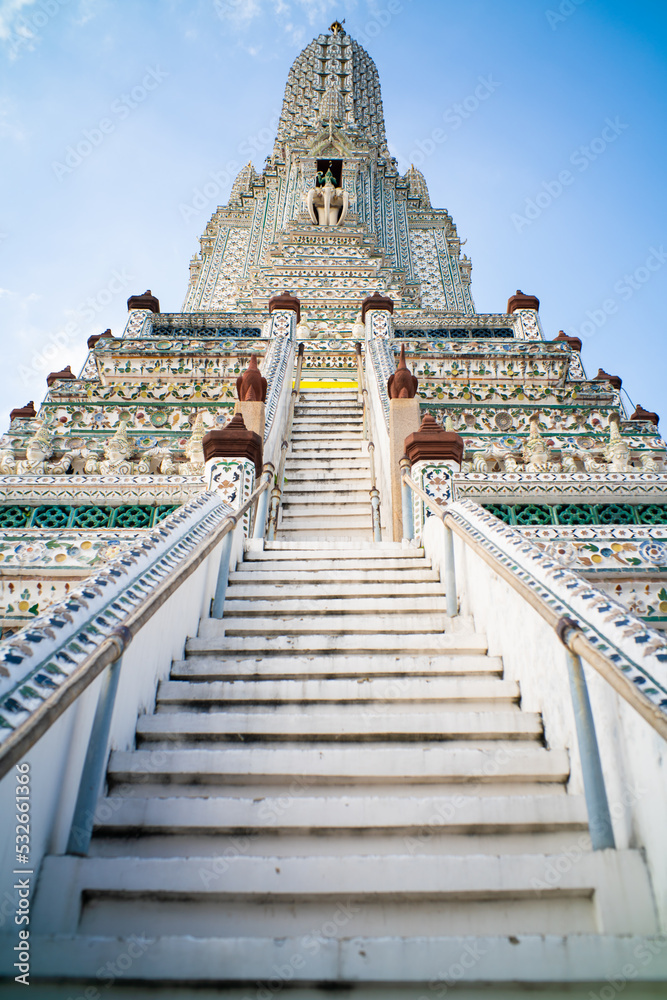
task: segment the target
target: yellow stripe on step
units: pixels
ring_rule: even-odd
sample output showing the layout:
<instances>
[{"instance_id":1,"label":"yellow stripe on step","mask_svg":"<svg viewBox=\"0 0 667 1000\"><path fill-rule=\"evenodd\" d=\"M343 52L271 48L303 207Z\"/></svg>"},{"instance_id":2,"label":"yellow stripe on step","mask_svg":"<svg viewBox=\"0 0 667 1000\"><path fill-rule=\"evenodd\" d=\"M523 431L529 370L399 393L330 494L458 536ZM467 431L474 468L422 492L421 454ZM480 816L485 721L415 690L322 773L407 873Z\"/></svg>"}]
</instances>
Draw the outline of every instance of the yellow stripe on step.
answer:
<instances>
[{"instance_id":1,"label":"yellow stripe on step","mask_svg":"<svg viewBox=\"0 0 667 1000\"><path fill-rule=\"evenodd\" d=\"M306 380L302 380L300 385L301 389L308 388L319 388L323 389L332 388L341 388L358 389L358 382L346 381Z\"/></svg>"}]
</instances>

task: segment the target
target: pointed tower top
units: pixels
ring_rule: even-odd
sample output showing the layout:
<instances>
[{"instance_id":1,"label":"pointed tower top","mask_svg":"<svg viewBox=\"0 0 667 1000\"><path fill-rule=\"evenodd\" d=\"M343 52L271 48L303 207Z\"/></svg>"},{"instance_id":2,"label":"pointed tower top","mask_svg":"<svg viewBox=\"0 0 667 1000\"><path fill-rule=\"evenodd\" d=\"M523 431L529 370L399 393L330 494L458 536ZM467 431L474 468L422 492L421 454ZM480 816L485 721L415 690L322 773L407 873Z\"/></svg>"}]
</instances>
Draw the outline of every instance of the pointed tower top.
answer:
<instances>
[{"instance_id":1,"label":"pointed tower top","mask_svg":"<svg viewBox=\"0 0 667 1000\"><path fill-rule=\"evenodd\" d=\"M330 26L330 31L335 35L341 34L345 34L343 27L344 22L345 24L345 19L341 22L335 20Z\"/></svg>"}]
</instances>

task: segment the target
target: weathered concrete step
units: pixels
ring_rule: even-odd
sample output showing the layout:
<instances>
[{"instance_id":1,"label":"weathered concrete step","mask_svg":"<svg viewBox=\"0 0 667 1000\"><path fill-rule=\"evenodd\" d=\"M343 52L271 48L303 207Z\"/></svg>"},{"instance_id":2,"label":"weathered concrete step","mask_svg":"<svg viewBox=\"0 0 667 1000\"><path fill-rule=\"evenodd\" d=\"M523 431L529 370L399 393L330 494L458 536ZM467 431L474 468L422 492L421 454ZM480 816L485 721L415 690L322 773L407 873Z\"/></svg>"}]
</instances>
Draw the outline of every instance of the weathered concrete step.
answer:
<instances>
[{"instance_id":1,"label":"weathered concrete step","mask_svg":"<svg viewBox=\"0 0 667 1000\"><path fill-rule=\"evenodd\" d=\"M190 649L190 659L174 661L171 672L172 679L241 680L248 678L259 679L294 679L302 683L310 679L334 678L351 678L356 683L360 677L369 683L371 678L385 678L401 683L407 674L413 681L419 677L501 677L503 669L501 658L464 653L411 656L404 653L394 655L383 652L361 655L347 655L330 652L315 656L309 653L288 655L253 656L251 651L240 647L237 652L228 649L222 657L201 652L195 656Z\"/></svg>"},{"instance_id":2,"label":"weathered concrete step","mask_svg":"<svg viewBox=\"0 0 667 1000\"><path fill-rule=\"evenodd\" d=\"M587 934L527 935L463 935L461 930L450 936L388 936L312 937L312 928L322 926L314 922L304 951L304 936L210 936L142 936L141 944L126 930L119 936L50 936L31 934L31 972L33 977L49 977L62 983L63 997L83 995L83 985L78 977L94 983L100 970L107 970L119 956L132 956L132 975L135 985L128 988L128 1000L144 1000L143 988L152 989L152 983L166 981L185 984L186 989L199 982L218 989L220 983L243 984L249 997L259 982L291 983L307 989L311 983L353 983L356 1000L378 1000L378 984L384 984L383 1000L411 1000L427 991L429 983L438 983L438 992L444 991L446 970L454 969L461 990L473 986L475 998L506 1000L520 995L528 1000L555 1000L597 997L609 983L610 971L628 967L645 998L659 996L667 977L667 954L663 936ZM1 974L13 977L11 946ZM332 912L342 923L346 914L334 907ZM287 1000L295 1000L297 992L282 992ZM286 955L302 961L284 963ZM114 990L122 989L121 981L115 982Z\"/></svg>"},{"instance_id":3,"label":"weathered concrete step","mask_svg":"<svg viewBox=\"0 0 667 1000\"><path fill-rule=\"evenodd\" d=\"M282 552L275 550L263 553L264 558L255 558L254 554L246 553L243 562L237 564L238 568L235 572L251 573L256 577L265 573L281 573L285 583L292 579L292 573L305 572L316 574L318 579L325 579L323 574L336 573L361 573L366 575L387 572L394 574L402 574L402 572L437 573L425 558L389 558L378 560L366 558L360 549L356 556L342 557L341 561L335 560L329 550L312 551L310 558L300 559L296 548ZM346 568L341 570L341 562Z\"/></svg>"},{"instance_id":4,"label":"weathered concrete step","mask_svg":"<svg viewBox=\"0 0 667 1000\"><path fill-rule=\"evenodd\" d=\"M358 498L359 503L363 500L368 500L370 491L370 478L366 484L363 480L348 480L342 477L326 480L297 481L289 480L283 485L283 499L288 499L296 495L304 500L312 496L313 500L320 501L327 499L336 502L347 497Z\"/></svg>"},{"instance_id":5,"label":"weathered concrete step","mask_svg":"<svg viewBox=\"0 0 667 1000\"><path fill-rule=\"evenodd\" d=\"M310 484L314 484L322 482L331 483L354 483L355 488L362 488L362 483L364 488L370 488L370 481L369 466L364 457L351 466L324 469L309 463L301 463L302 469L292 468L287 483L298 483L303 484L304 488L310 488Z\"/></svg>"},{"instance_id":6,"label":"weathered concrete step","mask_svg":"<svg viewBox=\"0 0 667 1000\"><path fill-rule=\"evenodd\" d=\"M340 583L329 583L319 582L315 585L291 580L286 581L261 582L247 574L252 581L252 585L244 585L232 580L227 591L227 600L254 599L269 599L279 602L291 599L306 599L317 601L333 598L367 598L380 597L384 598L433 597L442 596L444 587L438 582L408 582L399 577L400 587L395 583L370 582L370 578L353 581L342 578ZM234 577L242 575L235 572Z\"/></svg>"},{"instance_id":7,"label":"weathered concrete step","mask_svg":"<svg viewBox=\"0 0 667 1000\"><path fill-rule=\"evenodd\" d=\"M226 637L267 635L275 646L287 649L286 640L291 637L326 634L330 640L338 645L339 637L354 638L360 645L365 634L384 639L385 643L391 640L393 650L395 636L421 635L423 644L428 645L429 640L424 641L425 633L443 634L450 623L446 615L429 612L418 614L400 613L392 614L369 611L366 615L352 612L343 615L301 614L296 611L292 617L286 615L247 617L230 617L221 619L215 630L216 635L223 630Z\"/></svg>"},{"instance_id":8,"label":"weathered concrete step","mask_svg":"<svg viewBox=\"0 0 667 1000\"><path fill-rule=\"evenodd\" d=\"M313 455L330 457L347 457L351 459L367 454L361 436L342 437L336 433L332 438L331 434L327 437L315 438L310 435L291 440L289 455L297 458L307 455Z\"/></svg>"},{"instance_id":9,"label":"weathered concrete step","mask_svg":"<svg viewBox=\"0 0 667 1000\"><path fill-rule=\"evenodd\" d=\"M361 405L359 401L358 389L334 389L336 388L317 390L319 389L303 388L300 392L296 405L303 405L314 404L320 408L325 406L348 405ZM335 373L331 371L331 379L335 378Z\"/></svg>"},{"instance_id":10,"label":"weathered concrete step","mask_svg":"<svg viewBox=\"0 0 667 1000\"><path fill-rule=\"evenodd\" d=\"M324 537L330 540L339 540L347 544L360 540L371 538L373 534L370 523L365 527L338 527L328 522L326 529L309 527L295 527L291 524L284 528L279 528L279 536L284 539L295 540L303 542L309 542L314 539Z\"/></svg>"},{"instance_id":11,"label":"weathered concrete step","mask_svg":"<svg viewBox=\"0 0 667 1000\"><path fill-rule=\"evenodd\" d=\"M330 597L326 601L317 600L312 597L286 598L280 601L226 597L224 608L224 618L260 615L266 617L309 616L314 615L326 619L340 615L389 615L424 614L432 612L440 612L444 614L446 610L446 600L444 596L399 596L393 595L388 597L380 596L364 598Z\"/></svg>"},{"instance_id":12,"label":"weathered concrete step","mask_svg":"<svg viewBox=\"0 0 667 1000\"><path fill-rule=\"evenodd\" d=\"M341 517L365 518L370 514L371 508L370 500L368 496L360 502L341 498L337 501L327 501L298 499L287 495L283 503L283 519L319 517L337 519Z\"/></svg>"},{"instance_id":13,"label":"weathered concrete step","mask_svg":"<svg viewBox=\"0 0 667 1000\"><path fill-rule=\"evenodd\" d=\"M536 713L503 710L488 712L440 711L436 714L412 713L408 711L390 718L383 712L381 716L362 705L359 711L347 710L342 716L335 706L330 706L328 712L318 706L299 713L249 713L230 710L222 712L165 712L141 716L137 721L137 739L167 741L233 739L268 741L365 742L374 741L403 743L420 741L441 742L456 740L533 740L541 738L543 730L541 716Z\"/></svg>"},{"instance_id":14,"label":"weathered concrete step","mask_svg":"<svg viewBox=\"0 0 667 1000\"><path fill-rule=\"evenodd\" d=\"M377 542L370 540L361 547L366 555L377 553L383 554L387 557L397 554L404 554L408 558L415 555L424 556L424 549L411 543L407 546L400 542L387 541ZM245 542L245 551L269 552L274 551L294 550L305 551L293 543L278 540L258 542L258 540L252 539ZM350 556L359 553L359 546L355 542L355 547L346 549L337 545L333 546L324 540L313 542L307 551L312 554L317 550L330 550L334 553L345 552Z\"/></svg>"},{"instance_id":15,"label":"weathered concrete step","mask_svg":"<svg viewBox=\"0 0 667 1000\"><path fill-rule=\"evenodd\" d=\"M336 534L343 535L349 530L359 530L371 533L372 529L370 509L370 504L369 509L365 516L357 515L337 515L331 514L324 516L301 516L293 517L288 512L284 514L280 522L279 529L281 536L286 532L301 532L304 539L313 534L318 537L329 536Z\"/></svg>"},{"instance_id":16,"label":"weathered concrete step","mask_svg":"<svg viewBox=\"0 0 667 1000\"><path fill-rule=\"evenodd\" d=\"M313 416L295 416L292 433L300 435L312 434L321 435L326 434L327 430L332 434L353 434L357 436L363 435L363 416L328 414L321 414L317 417Z\"/></svg>"},{"instance_id":17,"label":"weathered concrete step","mask_svg":"<svg viewBox=\"0 0 667 1000\"><path fill-rule=\"evenodd\" d=\"M394 594L398 584L408 586L436 586L440 592L439 572L432 569L413 569L349 570L333 569L309 570L291 569L289 575L289 584L286 580L284 569L278 568L268 569L264 567L278 564L253 564L252 569L245 563L238 563L239 568L229 574L230 587L252 585L253 589L258 588L258 593L273 593L279 588L288 587L292 585L300 587L316 584L319 593L320 588L339 583L346 583L352 596L355 591L355 585L364 584L368 586L389 587ZM363 592L369 593L364 585Z\"/></svg>"},{"instance_id":18,"label":"weathered concrete step","mask_svg":"<svg viewBox=\"0 0 667 1000\"><path fill-rule=\"evenodd\" d=\"M326 447L323 442L321 447L317 444L308 446L308 442L305 442L295 450L289 449L286 458L286 465L299 466L318 464L324 468L331 467L335 469L348 468L351 472L355 469L360 469L367 473L369 462L368 452L362 441L350 443L346 445L334 440L330 442L330 447ZM342 463L347 463L346 467Z\"/></svg>"},{"instance_id":19,"label":"weathered concrete step","mask_svg":"<svg viewBox=\"0 0 667 1000\"><path fill-rule=\"evenodd\" d=\"M345 446L336 441L332 443L331 447L313 445L290 450L286 459L286 468L297 467L314 462L321 463L325 469L327 466L342 468L345 463L361 463L361 468L366 468L368 464L368 455L361 444Z\"/></svg>"},{"instance_id":20,"label":"weathered concrete step","mask_svg":"<svg viewBox=\"0 0 667 1000\"><path fill-rule=\"evenodd\" d=\"M306 679L292 680L268 678L244 681L162 681L158 687L157 706L162 709L175 705L256 705L264 711L264 704L321 704L325 703L361 705L380 701L377 710L383 712L395 704L404 712L406 704L421 703L428 709L446 703L449 708L458 708L459 704L487 702L504 709L510 704L518 703L520 695L518 684L512 681L481 677L437 677L433 678L415 677L372 679L366 676L355 679Z\"/></svg>"},{"instance_id":21,"label":"weathered concrete step","mask_svg":"<svg viewBox=\"0 0 667 1000\"><path fill-rule=\"evenodd\" d=\"M273 834L292 834L354 832L417 835L425 831L475 835L501 832L505 834L561 830L588 831L586 804L583 796L507 796L499 797L451 796L321 796L304 794L293 798L287 807L281 797L190 798L185 810L182 798L130 797L123 799L102 800L98 815L105 817L96 822L95 828L103 834L127 832L136 834L213 832L223 834L264 831Z\"/></svg>"},{"instance_id":22,"label":"weathered concrete step","mask_svg":"<svg viewBox=\"0 0 667 1000\"><path fill-rule=\"evenodd\" d=\"M368 489L353 487L348 483L335 484L322 482L314 486L310 484L306 490L299 484L289 484L284 487L282 498L283 508L293 504L326 504L331 508L343 504L353 503L358 505L370 503L370 485Z\"/></svg>"},{"instance_id":23,"label":"weathered concrete step","mask_svg":"<svg viewBox=\"0 0 667 1000\"><path fill-rule=\"evenodd\" d=\"M590 851L552 880L552 872L560 873L563 855L435 856L408 855L289 858L249 856L217 857L132 858L48 857L44 860L38 901L34 911L35 931L71 934L80 929L93 934L105 927L135 931L145 927L148 914L162 926L181 931L186 918L189 932L197 937L200 924L224 935L238 933L239 921L256 930L289 926L304 933L314 927L307 903L323 905L322 912L330 916L336 905L348 905L347 933L356 914L362 927L413 934L419 929L441 930L459 922L468 931L480 925L510 932L529 929L544 933L603 929L611 933L653 934L658 931L646 868L639 851ZM189 911L183 912L183 903L204 904L210 899L218 912L206 906L199 920ZM505 903L499 910L489 912L484 903ZM255 903L253 917L242 906ZM107 898L109 903L102 912L99 905ZM536 898L535 883L543 887ZM513 913L507 905L519 904Z\"/></svg>"},{"instance_id":24,"label":"weathered concrete step","mask_svg":"<svg viewBox=\"0 0 667 1000\"><path fill-rule=\"evenodd\" d=\"M338 635L328 631L319 633L295 634L284 634L278 627L273 634L249 634L240 641L239 636L226 634L226 625L224 621L202 620L200 627L200 637L186 640L186 655L239 653L248 656L253 653L259 656L284 655L291 652L305 653L314 657L324 653L381 653L390 658L406 652L415 656L453 655L459 653L487 653L487 642L485 636L455 632L427 634L420 630L413 633L401 632L391 635L391 645L388 645L387 637L375 631L352 633L348 626L350 620L346 617L341 621L342 633Z\"/></svg>"},{"instance_id":25,"label":"weathered concrete step","mask_svg":"<svg viewBox=\"0 0 667 1000\"><path fill-rule=\"evenodd\" d=\"M191 748L155 752L149 749L111 752L108 773L111 782L165 782L188 785L195 784L250 785L263 784L292 785L298 790L317 784L332 786L400 786L452 784L465 790L465 786L525 783L565 785L570 773L568 753L563 750L548 750L531 743L513 741L486 748L459 747L453 748L438 744L427 748L408 745L401 748L400 767L397 767L396 748L370 745L332 745L325 750L310 746L295 746L211 749Z\"/></svg>"},{"instance_id":26,"label":"weathered concrete step","mask_svg":"<svg viewBox=\"0 0 667 1000\"><path fill-rule=\"evenodd\" d=\"M333 438L337 441L352 441L356 442L363 441L363 424L356 425L347 422L345 423L328 420L317 424L305 425L301 422L293 426L291 441L326 441L331 442Z\"/></svg>"},{"instance_id":27,"label":"weathered concrete step","mask_svg":"<svg viewBox=\"0 0 667 1000\"><path fill-rule=\"evenodd\" d=\"M313 415L322 419L326 414L330 413L334 415L340 413L348 413L359 417L363 412L363 403L357 399L326 401L324 403L311 400L302 397L295 403L295 414L302 415Z\"/></svg>"}]
</instances>

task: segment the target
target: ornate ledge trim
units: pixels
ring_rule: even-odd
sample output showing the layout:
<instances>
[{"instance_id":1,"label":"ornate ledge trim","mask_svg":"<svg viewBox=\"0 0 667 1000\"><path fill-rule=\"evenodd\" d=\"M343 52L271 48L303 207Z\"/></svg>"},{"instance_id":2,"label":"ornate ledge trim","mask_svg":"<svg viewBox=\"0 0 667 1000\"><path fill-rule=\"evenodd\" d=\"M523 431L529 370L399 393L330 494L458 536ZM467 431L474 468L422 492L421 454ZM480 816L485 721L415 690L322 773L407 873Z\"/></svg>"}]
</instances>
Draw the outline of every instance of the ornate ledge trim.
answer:
<instances>
[{"instance_id":1,"label":"ornate ledge trim","mask_svg":"<svg viewBox=\"0 0 667 1000\"><path fill-rule=\"evenodd\" d=\"M450 504L448 512L478 544L485 548L515 576L536 592L558 617L567 616L576 619L589 642L610 659L621 673L632 680L647 698L667 716L667 638L630 613L620 603L562 565L515 529L506 525L471 501L466 500Z\"/></svg>"},{"instance_id":2,"label":"ornate ledge trim","mask_svg":"<svg viewBox=\"0 0 667 1000\"><path fill-rule=\"evenodd\" d=\"M476 499L482 502L494 501L507 503L542 502L550 504L588 499L598 503L607 498L613 502L618 502L667 503L667 475L652 473L575 473L569 474L545 473L455 473L452 478L454 500Z\"/></svg>"}]
</instances>

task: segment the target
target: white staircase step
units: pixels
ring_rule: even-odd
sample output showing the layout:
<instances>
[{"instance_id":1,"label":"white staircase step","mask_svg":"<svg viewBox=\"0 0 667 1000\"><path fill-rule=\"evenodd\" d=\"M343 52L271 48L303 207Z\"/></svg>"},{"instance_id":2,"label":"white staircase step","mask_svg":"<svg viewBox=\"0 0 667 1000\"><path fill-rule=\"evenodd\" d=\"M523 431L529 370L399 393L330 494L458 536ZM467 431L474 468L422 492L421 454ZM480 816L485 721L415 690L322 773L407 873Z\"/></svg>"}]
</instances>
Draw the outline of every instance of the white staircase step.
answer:
<instances>
[{"instance_id":1,"label":"white staircase step","mask_svg":"<svg viewBox=\"0 0 667 1000\"><path fill-rule=\"evenodd\" d=\"M289 457L300 458L306 455L321 457L339 457L351 459L365 455L366 451L362 437L353 436L344 438L336 434L334 438L330 437L317 438L307 434L302 440L291 440Z\"/></svg>"},{"instance_id":2,"label":"white staircase step","mask_svg":"<svg viewBox=\"0 0 667 1000\"><path fill-rule=\"evenodd\" d=\"M223 658L189 646L190 659L173 662L171 676L175 679L201 678L227 680L276 678L304 680L326 678L353 678L356 684L360 676L368 681L374 678L388 678L402 680L408 674L413 681L419 677L470 677L489 676L500 677L502 673L502 662L499 658L465 653L410 656L405 654L393 655L384 653L347 655L329 651L314 657L307 651L286 656L277 653L266 657L255 655L242 644L235 652L232 647L226 650ZM200 640L189 640L192 645Z\"/></svg>"},{"instance_id":3,"label":"white staircase step","mask_svg":"<svg viewBox=\"0 0 667 1000\"><path fill-rule=\"evenodd\" d=\"M259 744L254 747L214 749L190 748L156 752L151 749L111 752L108 773L112 785L136 781L142 786L147 782L187 785L194 783L212 785L294 785L297 789L317 784L344 786L375 786L455 785L464 795L466 788L510 783L565 784L570 774L568 753L563 750L547 750L531 742L515 741L487 747L449 747L441 743L429 747L403 746L398 759L395 747L360 745L329 745L324 753L318 748L297 745L272 748Z\"/></svg>"},{"instance_id":4,"label":"white staircase step","mask_svg":"<svg viewBox=\"0 0 667 1000\"><path fill-rule=\"evenodd\" d=\"M204 928L223 937L245 930L261 936L264 931L310 933L313 915L330 915L337 905L353 904L340 936L349 937L357 916L359 928L370 934L468 933L591 932L654 934L658 931L646 869L639 851L599 851L585 854L554 882L550 874L562 867L562 855L448 856L364 856L300 858L263 857L87 858L49 857L44 861L43 884L34 914L35 932L99 933L100 901L105 900L104 926L120 933L145 932L147 916L161 932L180 933L186 912L189 933L196 938Z\"/></svg>"},{"instance_id":5,"label":"white staircase step","mask_svg":"<svg viewBox=\"0 0 667 1000\"><path fill-rule=\"evenodd\" d=\"M279 615L268 617L231 617L222 619L220 623L226 637L243 636L258 636L266 634L275 645L287 649L287 640L293 637L302 637L313 635L315 642L324 631L326 639L337 644L340 638L354 638L360 644L363 636L387 641L387 635L397 635L402 638L409 634L419 638L422 645L428 645L429 640L424 640L425 633L435 633L437 637L444 632L449 622L445 614L426 613L418 615L377 613L357 614L353 612L344 615L300 614L296 612L293 617Z\"/></svg>"},{"instance_id":6,"label":"white staircase step","mask_svg":"<svg viewBox=\"0 0 667 1000\"><path fill-rule=\"evenodd\" d=\"M65 980L75 966L92 981L100 967L105 968L109 953L139 953L131 968L138 981L166 978L173 982L249 983L246 994L259 982L290 982L307 988L311 982L331 984L353 983L359 1000L375 1000L378 990L365 984L385 983L385 1000L412 1000L432 983L442 983L443 969L463 970L457 984L476 987L476 997L493 996L507 1000L521 988L522 995L554 1000L584 983L596 987L595 995L609 983L609 970L630 967L643 988L656 996L667 976L667 957L662 936L582 934L573 935L453 936L314 938L308 953L303 951L303 937L263 937L197 938L170 936L148 939L144 948L137 949L135 939L98 937L93 939L36 937L36 972L47 968ZM304 957L297 969L284 962L285 955ZM341 921L352 911L335 911ZM649 956L645 964L637 963L637 955ZM282 970L283 980L277 979L276 970ZM83 955L77 966L77 954Z\"/></svg>"},{"instance_id":7,"label":"white staircase step","mask_svg":"<svg viewBox=\"0 0 667 1000\"><path fill-rule=\"evenodd\" d=\"M416 545L407 547L401 542L377 542L370 540L360 547L356 542L354 547L347 548L343 546L329 544L326 540L315 540L305 549L293 543L278 539L256 544L256 540L246 541L245 549L248 558L253 558L255 553L268 552L275 552L298 551L300 558L318 558L317 553L321 550L330 550L332 554L344 559L359 558L359 548L363 548L363 558L374 559L400 557L407 559L417 558L425 561L425 552L423 548Z\"/></svg>"},{"instance_id":8,"label":"white staircase step","mask_svg":"<svg viewBox=\"0 0 667 1000\"><path fill-rule=\"evenodd\" d=\"M158 687L157 706L162 710L174 705L252 705L263 707L264 701L276 704L320 704L324 703L361 705L380 700L383 712L395 704L404 712L406 705L422 704L431 711L435 704L439 712L442 702L449 708L481 702L496 704L501 707L519 702L519 689L516 682L482 677L441 677L431 678L421 677L378 679L361 676L356 679L291 680L266 678L261 680L235 681L162 681Z\"/></svg>"},{"instance_id":9,"label":"white staircase step","mask_svg":"<svg viewBox=\"0 0 667 1000\"><path fill-rule=\"evenodd\" d=\"M357 461L353 467L343 467L339 469L321 468L321 462L314 466L310 463L301 463L303 468L291 468L286 484L302 484L305 492L311 487L308 485L324 481L328 483L354 484L354 488L362 488L358 483L363 484L363 488L370 488L370 480L369 467L365 457Z\"/></svg>"},{"instance_id":10,"label":"white staircase step","mask_svg":"<svg viewBox=\"0 0 667 1000\"><path fill-rule=\"evenodd\" d=\"M370 536L372 532L370 509L364 518L360 515L340 516L329 515L325 517L292 517L288 515L284 515L280 523L280 530L282 537L291 537L288 532L300 532L302 538L306 539L313 535L331 537L338 536L347 537L349 532L362 531Z\"/></svg>"},{"instance_id":11,"label":"white staircase step","mask_svg":"<svg viewBox=\"0 0 667 1000\"><path fill-rule=\"evenodd\" d=\"M309 615L328 616L369 614L373 615L420 614L446 611L446 600L444 596L401 596L357 598L331 597L325 601L307 597L293 598L286 598L277 602L260 598L250 599L239 598L229 595L225 601L224 610L224 619L241 616L254 615L283 618L288 615L309 616Z\"/></svg>"},{"instance_id":12,"label":"white staircase step","mask_svg":"<svg viewBox=\"0 0 667 1000\"><path fill-rule=\"evenodd\" d=\"M311 466L314 462L325 468L329 467L336 468L346 468L345 463L360 463L360 467L366 468L368 464L367 454L362 445L345 447L338 442L332 442L330 448L323 444L321 447L316 444L289 452L286 459L286 468Z\"/></svg>"},{"instance_id":13,"label":"white staircase step","mask_svg":"<svg viewBox=\"0 0 667 1000\"><path fill-rule=\"evenodd\" d=\"M359 584L363 592L370 595L375 591L367 591L366 586L389 587L394 594L398 585L408 587L435 586L437 592L442 592L437 571L432 569L392 569L370 570L366 569L348 570L332 569L310 570L290 569L288 584L285 580L284 569L277 568L277 564L255 564L251 570L246 563L240 563L241 569L229 573L230 588L248 584L257 589L258 594L265 592L280 596L281 591L289 586L302 587L311 586L314 593L335 584L345 583L351 596ZM269 569L264 569L264 566L273 566Z\"/></svg>"},{"instance_id":14,"label":"white staircase step","mask_svg":"<svg viewBox=\"0 0 667 1000\"><path fill-rule=\"evenodd\" d=\"M222 982L250 984L239 995L251 995L258 982L291 983L306 990L311 983L351 983L359 1000L378 1000L378 989L367 984L386 984L382 995L385 1000L412 1000L428 991L428 983L438 984L438 993L446 987L443 970L455 969L459 988L475 987L475 996L508 1000L518 995L555 1000L567 995L587 998L609 985L610 970L632 969L633 979L646 997L658 995L667 977L667 954L663 936L581 934L557 935L518 934L393 937L383 934L376 938L360 935L339 938L308 935L309 949L305 951L303 936L216 938L206 934L196 938L185 935L126 937L42 935L32 933L32 974L72 983L74 974L94 983L100 969L108 969L109 956L132 955L132 978L139 984L166 981L188 985L194 982L208 983L216 990ZM8 963L4 974L14 976L12 947L7 948ZM332 908L341 923L355 910ZM83 994L83 985L72 985L64 996ZM135 987L133 1000L142 996Z\"/></svg>"},{"instance_id":15,"label":"white staircase step","mask_svg":"<svg viewBox=\"0 0 667 1000\"><path fill-rule=\"evenodd\" d=\"M100 808L96 828L106 833L189 833L207 832L227 834L248 830L279 834L369 833L417 835L425 830L467 835L525 833L546 830L588 831L588 822L585 801L582 796L513 796L493 797L425 795L395 796L390 795L320 796L306 793L292 799L287 809L281 796L189 798L185 809L182 798L131 797L110 799L106 808Z\"/></svg>"},{"instance_id":16,"label":"white staircase step","mask_svg":"<svg viewBox=\"0 0 667 1000\"><path fill-rule=\"evenodd\" d=\"M367 484L362 481L351 482L342 479L340 480L312 480L305 489L302 483L295 483L288 480L283 487L283 504L297 498L299 502L325 502L337 503L349 499L359 502L368 502L370 493L370 479Z\"/></svg>"},{"instance_id":17,"label":"white staircase step","mask_svg":"<svg viewBox=\"0 0 667 1000\"><path fill-rule=\"evenodd\" d=\"M221 712L164 712L141 716L137 722L137 738L143 740L173 741L231 739L243 738L247 740L277 741L360 742L371 741L396 742L517 739L538 739L543 734L540 714L517 711L470 712L407 713L390 716L386 711L379 717L365 706L349 707L343 715L333 705L326 711L319 706L297 714L225 711Z\"/></svg>"},{"instance_id":18,"label":"white staircase step","mask_svg":"<svg viewBox=\"0 0 667 1000\"><path fill-rule=\"evenodd\" d=\"M336 520L343 517L348 518L364 518L363 525L365 526L370 515L371 509L370 499L367 497L361 502L345 499L334 501L309 500L304 503L303 498L295 499L286 497L283 503L283 512L282 517L283 521L295 518L311 518L315 517Z\"/></svg>"},{"instance_id":19,"label":"white staircase step","mask_svg":"<svg viewBox=\"0 0 667 1000\"><path fill-rule=\"evenodd\" d=\"M359 443L363 442L363 425L343 424L332 421L324 421L320 424L310 426L294 425L291 439L292 443L314 441L330 442L334 441Z\"/></svg>"},{"instance_id":20,"label":"white staircase step","mask_svg":"<svg viewBox=\"0 0 667 1000\"><path fill-rule=\"evenodd\" d=\"M377 583L363 578L356 581L342 581L338 583L303 583L296 581L265 581L263 577L259 580L255 579L250 586L231 581L227 591L227 600L269 600L279 603L285 600L296 599L306 599L318 602L331 599L376 598L398 599L397 594L404 600L409 597L435 597L442 598L442 585L438 582L402 582L399 589L396 583Z\"/></svg>"},{"instance_id":21,"label":"white staircase step","mask_svg":"<svg viewBox=\"0 0 667 1000\"><path fill-rule=\"evenodd\" d=\"M200 627L200 637L189 639L186 644L186 654L238 653L261 656L284 655L288 652L306 653L314 657L322 654L333 653L382 653L390 657L407 653L417 657L461 653L486 653L487 646L485 637L454 632L426 634L422 631L391 634L391 647L387 649L387 637L374 630L354 634L354 626L349 628L350 618L339 620L342 630L341 634L334 634L330 631L287 634L281 633L282 623L277 627L272 619L272 624L278 634L247 634L240 642L238 633L231 635L227 633L224 621L203 620Z\"/></svg>"}]
</instances>

